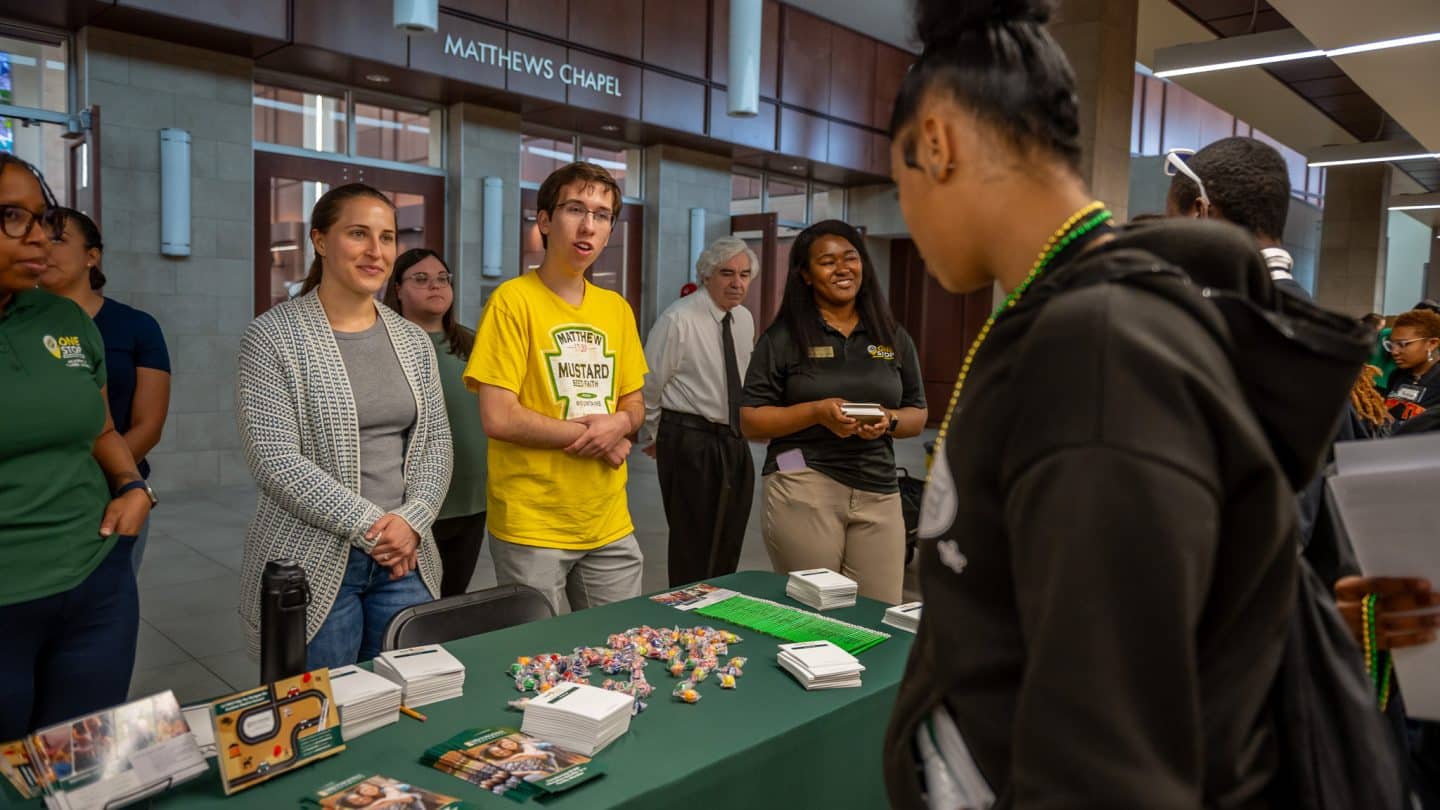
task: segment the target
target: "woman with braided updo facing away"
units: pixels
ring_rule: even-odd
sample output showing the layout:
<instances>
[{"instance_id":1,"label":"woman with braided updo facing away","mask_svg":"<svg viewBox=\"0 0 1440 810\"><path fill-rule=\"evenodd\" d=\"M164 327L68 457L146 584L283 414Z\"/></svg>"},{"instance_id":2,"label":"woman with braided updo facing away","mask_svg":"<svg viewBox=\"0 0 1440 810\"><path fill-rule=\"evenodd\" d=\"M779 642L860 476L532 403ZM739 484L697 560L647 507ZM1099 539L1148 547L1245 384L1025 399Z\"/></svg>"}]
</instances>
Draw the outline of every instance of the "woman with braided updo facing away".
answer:
<instances>
[{"instance_id":1,"label":"woman with braided updo facing away","mask_svg":"<svg viewBox=\"0 0 1440 810\"><path fill-rule=\"evenodd\" d=\"M1278 771L1277 725L1270 700L1296 598L1297 559L1293 489L1257 413L1341 414L1343 388L1322 404L1308 390L1260 392L1240 384L1241 353L1226 342L1219 308L1199 293L1202 284L1272 312L1278 305L1261 256L1241 230L1219 222L1165 221L1120 230L1081 180L1079 115L1071 66L1045 27L1055 4L1046 0L917 0L917 33L924 51L903 81L891 119L891 168L903 214L929 273L950 293L1000 288L1007 296L970 347L942 422L919 525L920 583L926 605L884 744L886 785L893 807L1266 808L1288 806ZM1285 449L1318 465L1329 436Z\"/></svg>"}]
</instances>

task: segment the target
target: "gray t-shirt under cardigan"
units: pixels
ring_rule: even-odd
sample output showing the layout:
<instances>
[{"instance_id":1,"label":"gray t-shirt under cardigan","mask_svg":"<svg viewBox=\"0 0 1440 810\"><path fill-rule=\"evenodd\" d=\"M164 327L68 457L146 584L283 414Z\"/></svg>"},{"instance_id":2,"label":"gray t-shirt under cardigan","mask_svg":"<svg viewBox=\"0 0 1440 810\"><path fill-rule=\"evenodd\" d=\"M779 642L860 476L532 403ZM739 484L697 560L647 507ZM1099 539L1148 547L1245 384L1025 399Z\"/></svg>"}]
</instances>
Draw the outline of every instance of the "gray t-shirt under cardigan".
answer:
<instances>
[{"instance_id":1,"label":"gray t-shirt under cardigan","mask_svg":"<svg viewBox=\"0 0 1440 810\"><path fill-rule=\"evenodd\" d=\"M383 510L392 511L403 504L405 495L404 461L407 438L416 421L417 411L413 393L397 357L384 322L378 317L372 327L360 332L334 332L356 403L360 437L361 496Z\"/></svg>"}]
</instances>

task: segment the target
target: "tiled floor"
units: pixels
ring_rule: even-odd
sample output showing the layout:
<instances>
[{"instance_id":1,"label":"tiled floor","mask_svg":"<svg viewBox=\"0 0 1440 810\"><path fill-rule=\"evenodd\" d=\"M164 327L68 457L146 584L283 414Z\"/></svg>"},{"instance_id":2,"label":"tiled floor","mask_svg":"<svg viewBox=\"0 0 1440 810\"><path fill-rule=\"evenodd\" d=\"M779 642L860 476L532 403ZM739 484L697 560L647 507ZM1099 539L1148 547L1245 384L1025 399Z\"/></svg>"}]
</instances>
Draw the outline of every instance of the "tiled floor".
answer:
<instances>
[{"instance_id":1,"label":"tiled floor","mask_svg":"<svg viewBox=\"0 0 1440 810\"><path fill-rule=\"evenodd\" d=\"M258 664L247 656L236 611L244 529L254 506L254 488L246 486L162 494L163 503L155 512L139 580L141 600L141 626L136 666L131 685L132 697L172 688L184 704L254 685L258 678ZM644 585L647 592L666 587L666 527L654 462L636 451L630 462L629 500L638 539L646 556ZM770 568L760 533L760 485L757 477L756 499L740 563L741 570ZM931 430L924 437L897 442L897 462L917 476L924 474L923 441L934 437ZM495 585L495 575L486 544L471 586L475 590ZM757 468L763 457L763 447L754 446Z\"/></svg>"}]
</instances>

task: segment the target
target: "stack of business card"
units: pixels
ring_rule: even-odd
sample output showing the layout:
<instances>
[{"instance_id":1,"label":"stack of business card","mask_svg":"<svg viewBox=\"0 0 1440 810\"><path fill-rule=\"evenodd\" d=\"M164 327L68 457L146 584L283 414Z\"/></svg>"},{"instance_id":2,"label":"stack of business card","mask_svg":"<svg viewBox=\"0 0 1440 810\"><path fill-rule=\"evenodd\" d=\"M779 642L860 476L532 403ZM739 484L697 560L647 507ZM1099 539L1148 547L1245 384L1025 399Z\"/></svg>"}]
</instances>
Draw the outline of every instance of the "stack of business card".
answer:
<instances>
[{"instance_id":1,"label":"stack of business card","mask_svg":"<svg viewBox=\"0 0 1440 810\"><path fill-rule=\"evenodd\" d=\"M857 687L861 686L860 674L865 668L855 657L829 641L814 641L779 645L778 663L801 683L807 690Z\"/></svg>"},{"instance_id":2,"label":"stack of business card","mask_svg":"<svg viewBox=\"0 0 1440 810\"><path fill-rule=\"evenodd\" d=\"M530 701L524 711L522 731L566 749L591 757L628 731L632 714L634 698L624 693L578 683L562 683Z\"/></svg>"},{"instance_id":3,"label":"stack of business card","mask_svg":"<svg viewBox=\"0 0 1440 810\"><path fill-rule=\"evenodd\" d=\"M856 420L862 424L877 424L889 420L889 413L880 405L876 403L857 403L845 402L841 404L842 414Z\"/></svg>"},{"instance_id":4,"label":"stack of business card","mask_svg":"<svg viewBox=\"0 0 1440 810\"><path fill-rule=\"evenodd\" d=\"M461 696L465 677L465 666L438 643L382 653L374 659L374 669L376 674L402 686L404 706L413 708Z\"/></svg>"},{"instance_id":5,"label":"stack of business card","mask_svg":"<svg viewBox=\"0 0 1440 810\"><path fill-rule=\"evenodd\" d=\"M902 604L891 607L886 610L882 623L912 633L917 632L922 612L922 603L917 601Z\"/></svg>"},{"instance_id":6,"label":"stack of business card","mask_svg":"<svg viewBox=\"0 0 1440 810\"><path fill-rule=\"evenodd\" d=\"M354 665L349 665L329 671L332 694L339 711L343 738L348 741L381 727L397 722L403 695L403 686Z\"/></svg>"},{"instance_id":7,"label":"stack of business card","mask_svg":"<svg viewBox=\"0 0 1440 810\"><path fill-rule=\"evenodd\" d=\"M825 610L855 605L858 586L855 581L828 569L821 568L790 572L786 590L788 596L817 610Z\"/></svg>"}]
</instances>

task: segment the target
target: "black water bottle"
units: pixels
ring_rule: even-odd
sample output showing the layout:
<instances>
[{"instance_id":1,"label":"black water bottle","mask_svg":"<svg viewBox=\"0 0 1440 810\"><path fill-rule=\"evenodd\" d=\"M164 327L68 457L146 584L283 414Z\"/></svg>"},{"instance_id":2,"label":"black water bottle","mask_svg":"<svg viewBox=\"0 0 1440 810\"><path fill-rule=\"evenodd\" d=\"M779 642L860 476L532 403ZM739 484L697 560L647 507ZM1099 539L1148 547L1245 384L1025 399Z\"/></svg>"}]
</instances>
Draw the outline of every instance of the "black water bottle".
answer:
<instances>
[{"instance_id":1,"label":"black water bottle","mask_svg":"<svg viewBox=\"0 0 1440 810\"><path fill-rule=\"evenodd\" d=\"M306 671L306 610L309 599L308 582L304 571L298 563L288 559L267 561L262 575L261 590L261 684L270 684L287 677L299 675Z\"/></svg>"}]
</instances>

